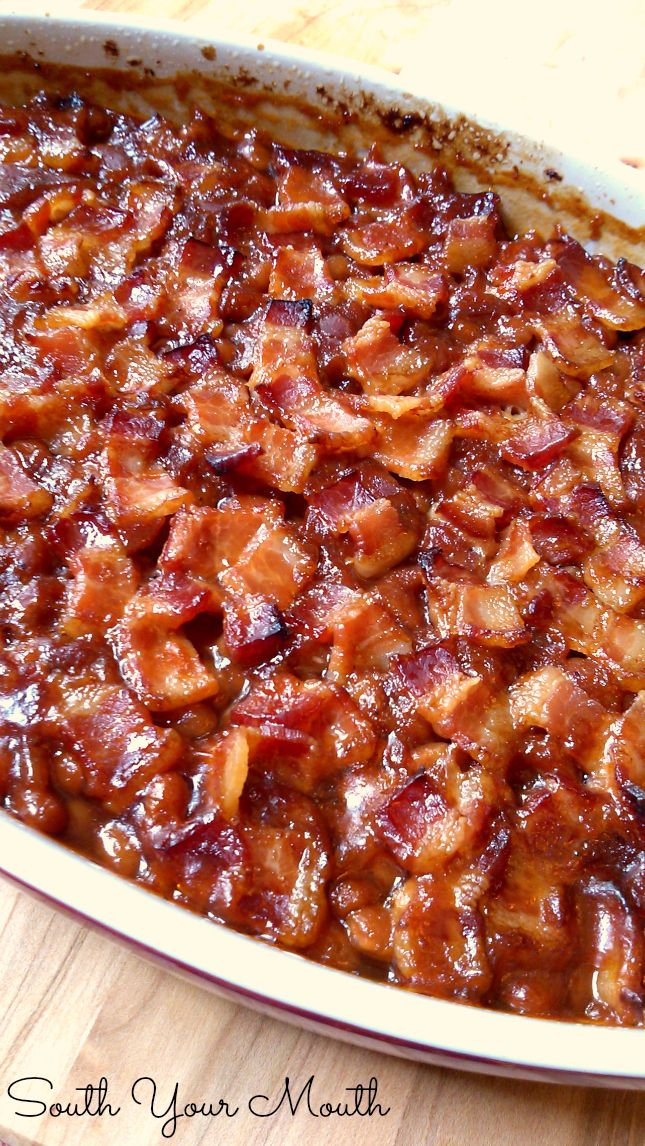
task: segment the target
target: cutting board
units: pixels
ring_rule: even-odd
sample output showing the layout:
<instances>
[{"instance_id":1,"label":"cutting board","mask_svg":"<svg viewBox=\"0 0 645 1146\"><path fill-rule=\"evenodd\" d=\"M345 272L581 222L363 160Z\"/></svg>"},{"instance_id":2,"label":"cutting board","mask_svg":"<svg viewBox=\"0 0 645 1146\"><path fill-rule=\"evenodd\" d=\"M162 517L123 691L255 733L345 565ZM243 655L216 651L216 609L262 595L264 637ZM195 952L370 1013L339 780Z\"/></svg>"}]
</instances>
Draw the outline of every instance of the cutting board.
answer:
<instances>
[{"instance_id":1,"label":"cutting board","mask_svg":"<svg viewBox=\"0 0 645 1146\"><path fill-rule=\"evenodd\" d=\"M185 1146L211 1142L233 1146L338 1146L581 1146L642 1146L645 1142L645 1095L512 1081L429 1068L311 1034L248 1010L177 978L2 882L0 886L0 1137L12 1146L35 1143L51 1146L148 1146L170 1140ZM499 77L500 68L540 96L564 120L580 115L580 101L562 98L565 92L587 88L590 104L582 118L603 135L617 157L637 165L645 148L642 133L645 92L641 56L645 35L642 4L614 0L610 27L585 0L543 0L528 39L526 25L507 16L522 10L500 0L418 3L413 0L318 0L306 5L293 0L215 0L96 0L81 7L201 20L213 37L246 34L334 50L394 70L427 73L429 83L452 52L462 62L475 57L484 83L488 67ZM286 1101L278 1106L288 1076L292 1095L296 1097L312 1076L311 1105L348 1102L347 1089L375 1081L381 1115L321 1118L308 1113L304 1099L293 1116ZM43 1107L17 1102L14 1096L84 1106L82 1087L107 1082L100 1116L20 1117L17 1111L38 1113ZM217 1117L198 1114L172 1122L173 1094L179 1110L189 1103L221 1110ZM503 27L505 39L493 38L482 51L483 34ZM258 1094L254 1109L270 1117L252 1115L247 1103ZM20 1079L38 1077L31 1091Z\"/></svg>"}]
</instances>

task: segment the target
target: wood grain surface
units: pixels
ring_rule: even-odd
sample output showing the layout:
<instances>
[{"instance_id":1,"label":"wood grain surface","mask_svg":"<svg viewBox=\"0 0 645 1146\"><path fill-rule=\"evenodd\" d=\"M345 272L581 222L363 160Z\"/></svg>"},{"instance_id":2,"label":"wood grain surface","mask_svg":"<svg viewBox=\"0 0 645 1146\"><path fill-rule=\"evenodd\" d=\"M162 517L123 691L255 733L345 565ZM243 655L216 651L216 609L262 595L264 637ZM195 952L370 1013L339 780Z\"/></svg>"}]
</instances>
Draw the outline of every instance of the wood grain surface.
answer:
<instances>
[{"instance_id":1,"label":"wood grain surface","mask_svg":"<svg viewBox=\"0 0 645 1146\"><path fill-rule=\"evenodd\" d=\"M110 941L0 882L0 1137L12 1146L35 1142L44 1146L148 1146L170 1140L180 1144L223 1143L227 1146L337 1146L535 1146L643 1146L645 1142L645 1095L508 1081L424 1067L315 1036L223 1000L145 962ZM201 21L213 37L240 34L282 39L402 70L439 77L450 61L480 69L484 84L490 60L497 75L534 90L536 99L547 99L583 131L599 131L618 157L640 162L645 152L644 6L641 0L613 0L609 26L605 6L574 0L542 0L539 6L490 0L485 5L473 0L308 0L91 0L81 6ZM288 1075L296 1093L313 1073L317 1103L344 1101L346 1088L377 1078L379 1103L391 1109L386 1116L316 1119L299 1109L293 1118L285 1105L271 1118L254 1118L245 1108L252 1094L279 1096ZM48 1102L80 1100L74 1089L108 1078L108 1101L123 1108L117 1116L20 1118L6 1090L13 1080L36 1076L53 1081ZM177 1083L179 1105L226 1102L241 1109L237 1117L179 1119L174 1137L162 1136L163 1120L129 1101L131 1082L145 1075L157 1080L157 1111L167 1108ZM42 1097L48 1087L41 1081L31 1095Z\"/></svg>"}]
</instances>

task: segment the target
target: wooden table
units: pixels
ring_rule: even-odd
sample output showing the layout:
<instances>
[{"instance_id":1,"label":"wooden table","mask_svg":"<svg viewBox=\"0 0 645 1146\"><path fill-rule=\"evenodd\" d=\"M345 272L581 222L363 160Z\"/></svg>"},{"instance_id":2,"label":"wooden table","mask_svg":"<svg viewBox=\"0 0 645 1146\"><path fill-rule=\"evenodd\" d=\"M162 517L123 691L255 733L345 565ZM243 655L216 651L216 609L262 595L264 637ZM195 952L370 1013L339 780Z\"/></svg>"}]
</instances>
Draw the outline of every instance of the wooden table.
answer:
<instances>
[{"instance_id":1,"label":"wooden table","mask_svg":"<svg viewBox=\"0 0 645 1146\"><path fill-rule=\"evenodd\" d=\"M0 883L0 978L2 1005L0 1033L0 1136L12 1145L37 1142L51 1146L151 1146L162 1141L162 1122L127 1099L134 1079L150 1075L158 1085L157 1109L167 1108L177 1082L180 1103L224 1100L242 1107L237 1117L180 1119L173 1141L186 1145L221 1142L228 1146L299 1146L303 1140L322 1146L350 1142L356 1146L605 1146L642 1146L645 1141L645 1095L513 1082L427 1068L318 1037L231 1004L150 965L111 942ZM642 133L645 87L642 70L643 10L639 0L613 0L611 27L606 27L586 0L541 0L530 46L519 48L525 31L516 17L521 10L505 0L436 0L431 4L407 0L260 0L91 0L81 6L206 20L211 36L245 33L334 50L396 70L421 68L439 77L451 47L462 63L483 68L490 57L496 75L540 92L539 98L574 128L580 100L559 96L588 87L594 130L606 137L617 156L638 161L645 148ZM252 1094L279 1095L287 1075L298 1090L313 1073L319 1101L341 1099L344 1088L378 1078L378 1101L392 1109L385 1117L321 1120L300 1111L292 1118L284 1105L273 1118L254 1118L243 1109ZM123 1108L115 1118L19 1118L6 1092L11 1081L36 1075L55 1084L48 1101L79 1100L73 1089L108 1077L110 1102ZM487 33L504 27L506 41L483 40Z\"/></svg>"}]
</instances>

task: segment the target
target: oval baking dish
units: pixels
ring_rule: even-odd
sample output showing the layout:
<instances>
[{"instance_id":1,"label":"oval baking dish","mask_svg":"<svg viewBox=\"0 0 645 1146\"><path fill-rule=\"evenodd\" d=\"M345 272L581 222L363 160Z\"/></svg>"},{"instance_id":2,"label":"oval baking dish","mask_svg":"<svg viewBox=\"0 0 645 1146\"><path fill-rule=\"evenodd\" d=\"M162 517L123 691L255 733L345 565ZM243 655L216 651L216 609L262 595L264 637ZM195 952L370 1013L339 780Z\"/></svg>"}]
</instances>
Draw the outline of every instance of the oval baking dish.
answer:
<instances>
[{"instance_id":1,"label":"oval baking dish","mask_svg":"<svg viewBox=\"0 0 645 1146\"><path fill-rule=\"evenodd\" d=\"M1 16L2 53L13 60L0 81L2 100L20 101L39 90L69 82L80 93L121 111L158 112L177 120L194 103L231 124L260 126L285 145L361 151L377 139L385 156L420 171L438 154L461 190L484 186L501 192L510 230L545 224L557 217L572 235L612 256L643 260L645 200L641 177L627 168L567 154L504 132L503 125L472 122L462 110L431 103L424 92L405 90L395 79L370 68L348 78L347 65L291 49L214 41L172 28L154 28L90 16L69 21L40 16ZM609 1028L511 1015L419 995L335 970L272 947L193 914L132 885L4 815L0 816L1 872L24 887L175 970L253 1006L338 1037L437 1064L556 1081L645 1087L643 1030Z\"/></svg>"}]
</instances>

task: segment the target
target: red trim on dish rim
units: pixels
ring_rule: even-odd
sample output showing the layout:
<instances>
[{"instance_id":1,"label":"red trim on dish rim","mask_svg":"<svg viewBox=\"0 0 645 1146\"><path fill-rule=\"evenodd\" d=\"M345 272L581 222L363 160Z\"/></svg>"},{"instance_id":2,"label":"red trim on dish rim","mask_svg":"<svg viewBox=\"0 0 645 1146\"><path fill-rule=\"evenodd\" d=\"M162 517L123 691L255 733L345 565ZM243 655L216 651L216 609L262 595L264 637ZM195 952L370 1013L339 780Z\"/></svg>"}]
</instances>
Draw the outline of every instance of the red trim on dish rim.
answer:
<instances>
[{"instance_id":1,"label":"red trim on dish rim","mask_svg":"<svg viewBox=\"0 0 645 1146\"><path fill-rule=\"evenodd\" d=\"M376 1045L373 1049L405 1057L405 1051L413 1052L415 1058L422 1057L428 1064L470 1071L493 1068L498 1075L517 1079L573 1085L613 1087L617 1082L632 1089L645 1089L645 1080L636 1076L613 1076L510 1064L501 1060L452 1051L381 1033L291 1005L231 983L149 946L73 907L0 867L0 874L25 891L69 916L95 928L122 944L132 948L147 960L162 964L176 974L207 984L218 992L254 1008L280 1013L280 1017L288 1021L304 1021L316 1028L316 1033L333 1035L348 1040L353 1036Z\"/></svg>"}]
</instances>

